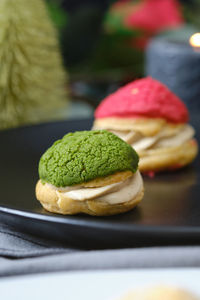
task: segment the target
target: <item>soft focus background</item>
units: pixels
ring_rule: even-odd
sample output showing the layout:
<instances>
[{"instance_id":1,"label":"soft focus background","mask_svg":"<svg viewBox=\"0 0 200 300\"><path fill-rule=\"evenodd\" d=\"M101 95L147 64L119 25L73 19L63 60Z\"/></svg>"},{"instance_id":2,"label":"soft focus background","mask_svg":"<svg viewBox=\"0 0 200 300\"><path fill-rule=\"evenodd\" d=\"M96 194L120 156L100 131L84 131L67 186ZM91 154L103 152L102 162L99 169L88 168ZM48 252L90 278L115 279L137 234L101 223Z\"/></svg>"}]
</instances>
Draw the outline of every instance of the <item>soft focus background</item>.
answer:
<instances>
[{"instance_id":1,"label":"soft focus background","mask_svg":"<svg viewBox=\"0 0 200 300\"><path fill-rule=\"evenodd\" d=\"M24 104L20 102L20 92L18 98L11 101L9 97L0 99L1 113L4 117L0 117L0 128L6 128L30 123L53 120L91 117L95 108L104 97L115 90L120 86L132 80L146 75L146 67L145 52L151 39L160 36L168 37L172 34L175 39L184 39L193 33L200 31L200 0L120 0L116 1L102 0L46 0L45 2L48 14L56 29L60 50L58 50L64 68L65 76L61 76L61 72L57 72L59 77L63 79L61 88L64 92L62 96L62 104L60 108L60 98L58 102L56 92L53 113L48 112L48 98L52 95L52 91L48 89L55 80L50 76L51 72L55 74L55 65L51 65L52 59L47 50L45 55L47 62L43 64L44 57L38 58L37 63L42 65L43 71L49 75L39 83L33 91L38 91L37 99L38 112L35 113L31 105L28 108L27 113L23 108ZM1 94L7 94L7 90L12 89L14 82L10 79L14 62L9 64L9 72L5 71L5 75L2 80L7 84L5 91L0 83ZM26 4L26 9L32 11L33 15L28 25L24 23L24 27L32 26L36 30L40 31L40 27L36 25L36 15L34 15L34 6L29 0ZM21 111L16 122L10 122L9 117L15 118L14 114L10 116L6 106L6 101L16 112L21 105ZM0 17L1 25L6 27L6 14L11 18L9 14L11 8L4 6ZM35 41L42 53L43 42L36 34ZM38 20L42 32L45 21L41 15ZM37 72L27 68L25 73L36 74L41 75L41 70ZM38 113L43 102L47 104L42 114ZM11 41L5 51L14 50ZM29 117L28 110L32 111L38 118ZM38 85L42 89L45 84L46 95L39 90ZM37 46L35 51L30 52L30 56L36 56ZM23 4L16 13L20 14L23 9ZM0 52L0 61L5 58ZM17 32L19 43L21 36ZM48 45L50 50L53 43ZM23 68L19 73L24 73ZM50 37L52 32L48 31ZM22 115L27 115L23 119ZM27 104L29 100L27 96Z\"/></svg>"},{"instance_id":2,"label":"soft focus background","mask_svg":"<svg viewBox=\"0 0 200 300\"><path fill-rule=\"evenodd\" d=\"M74 109L70 111L68 117L78 116L83 117L91 112L106 95L114 91L120 86L130 81L145 75L145 50L152 37L163 35L169 35L171 31L177 36L181 35L186 36L190 33L200 31L200 0L185 1L171 0L123 0L115 1L103 0L99 1L89 0L82 1L56 0L48 0L48 4L52 18L59 31L62 52L65 66L69 75L69 84L70 94Z\"/></svg>"}]
</instances>

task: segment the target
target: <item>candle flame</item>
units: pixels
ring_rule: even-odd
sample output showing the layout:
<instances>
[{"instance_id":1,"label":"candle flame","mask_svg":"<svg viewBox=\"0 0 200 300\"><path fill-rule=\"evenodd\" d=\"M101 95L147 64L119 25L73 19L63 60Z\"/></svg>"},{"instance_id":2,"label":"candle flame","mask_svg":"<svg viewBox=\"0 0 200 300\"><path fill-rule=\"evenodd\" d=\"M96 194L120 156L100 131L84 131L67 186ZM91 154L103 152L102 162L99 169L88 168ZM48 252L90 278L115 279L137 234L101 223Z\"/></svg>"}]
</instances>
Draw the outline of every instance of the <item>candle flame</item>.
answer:
<instances>
[{"instance_id":1,"label":"candle flame","mask_svg":"<svg viewBox=\"0 0 200 300\"><path fill-rule=\"evenodd\" d=\"M189 40L190 45L194 47L200 47L200 33L196 33L192 35Z\"/></svg>"}]
</instances>

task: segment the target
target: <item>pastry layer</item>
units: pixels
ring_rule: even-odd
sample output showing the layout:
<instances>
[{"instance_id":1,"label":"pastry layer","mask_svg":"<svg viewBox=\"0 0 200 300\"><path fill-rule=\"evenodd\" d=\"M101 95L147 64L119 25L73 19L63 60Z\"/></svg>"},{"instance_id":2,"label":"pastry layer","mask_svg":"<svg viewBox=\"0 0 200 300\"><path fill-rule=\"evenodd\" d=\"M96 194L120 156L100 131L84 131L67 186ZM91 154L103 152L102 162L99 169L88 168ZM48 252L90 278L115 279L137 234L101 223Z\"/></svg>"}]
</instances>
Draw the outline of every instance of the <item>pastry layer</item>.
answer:
<instances>
[{"instance_id":1,"label":"pastry layer","mask_svg":"<svg viewBox=\"0 0 200 300\"><path fill-rule=\"evenodd\" d=\"M127 132L132 131L138 132L146 136L152 136L156 134L165 126L167 122L163 119L155 118L124 118L108 117L106 118L96 119L94 122L93 129L104 129L114 131L112 130L117 130L123 132L123 131Z\"/></svg>"},{"instance_id":2,"label":"pastry layer","mask_svg":"<svg viewBox=\"0 0 200 300\"><path fill-rule=\"evenodd\" d=\"M42 184L40 180L38 182L36 186L36 198L40 201L44 208L52 212L55 212L63 214L70 214L85 213L93 215L110 215L124 212L129 210L135 206L136 204L140 202L143 196L143 182L140 173L137 171L133 176L121 182L98 188L80 188L66 192L61 192L57 190L48 184Z\"/></svg>"}]
</instances>

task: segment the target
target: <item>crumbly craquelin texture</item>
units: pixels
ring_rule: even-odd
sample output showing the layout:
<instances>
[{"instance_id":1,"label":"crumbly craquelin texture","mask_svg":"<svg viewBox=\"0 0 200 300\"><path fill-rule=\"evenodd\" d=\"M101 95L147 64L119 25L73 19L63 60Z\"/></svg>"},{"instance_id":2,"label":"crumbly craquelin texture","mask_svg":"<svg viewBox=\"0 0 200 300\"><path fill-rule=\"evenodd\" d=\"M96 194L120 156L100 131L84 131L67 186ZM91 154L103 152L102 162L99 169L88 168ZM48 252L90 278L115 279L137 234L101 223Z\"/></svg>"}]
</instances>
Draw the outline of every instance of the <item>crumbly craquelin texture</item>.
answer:
<instances>
[{"instance_id":1,"label":"crumbly craquelin texture","mask_svg":"<svg viewBox=\"0 0 200 300\"><path fill-rule=\"evenodd\" d=\"M150 77L146 77L132 82L122 87L112 94L108 95L100 104L97 108L95 112L95 119L112 117L127 118L161 118L173 123L186 123L189 117L187 109L183 102L162 83Z\"/></svg>"},{"instance_id":2,"label":"crumbly craquelin texture","mask_svg":"<svg viewBox=\"0 0 200 300\"><path fill-rule=\"evenodd\" d=\"M138 165L138 155L132 148L132 147L113 134L105 130L98 130L94 131L85 131L66 134L62 139L55 142L42 156L39 163L39 176L42 181L50 183L57 187L64 187L87 182L96 178L103 177L122 171L127 171L136 172Z\"/></svg>"}]
</instances>

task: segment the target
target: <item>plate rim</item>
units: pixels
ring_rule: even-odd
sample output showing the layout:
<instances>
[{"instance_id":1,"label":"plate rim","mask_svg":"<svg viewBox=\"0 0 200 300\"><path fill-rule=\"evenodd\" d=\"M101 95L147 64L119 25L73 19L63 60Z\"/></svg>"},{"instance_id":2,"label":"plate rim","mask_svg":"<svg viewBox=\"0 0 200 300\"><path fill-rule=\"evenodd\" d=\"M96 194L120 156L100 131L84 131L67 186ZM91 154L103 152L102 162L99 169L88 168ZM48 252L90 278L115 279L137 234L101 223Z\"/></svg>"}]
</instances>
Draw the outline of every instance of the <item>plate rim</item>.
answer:
<instances>
[{"instance_id":1,"label":"plate rim","mask_svg":"<svg viewBox=\"0 0 200 300\"><path fill-rule=\"evenodd\" d=\"M117 231L131 233L141 233L146 234L150 233L159 234L163 233L168 235L171 234L176 236L178 234L200 234L200 227L188 226L159 225L144 225L130 224L132 225L126 224L110 223L104 220L103 222L96 220L92 220L74 219L76 215L69 219L67 215L59 216L55 214L51 215L47 215L40 213L31 212L26 210L20 210L12 208L2 205L0 205L0 212L5 214L24 218L29 219L37 220L49 223L57 223L65 225L69 225L78 227L93 228L101 230L105 228L112 231Z\"/></svg>"}]
</instances>

